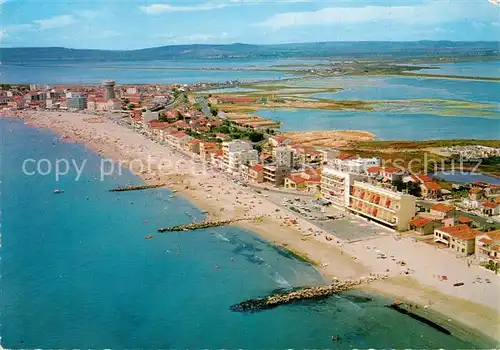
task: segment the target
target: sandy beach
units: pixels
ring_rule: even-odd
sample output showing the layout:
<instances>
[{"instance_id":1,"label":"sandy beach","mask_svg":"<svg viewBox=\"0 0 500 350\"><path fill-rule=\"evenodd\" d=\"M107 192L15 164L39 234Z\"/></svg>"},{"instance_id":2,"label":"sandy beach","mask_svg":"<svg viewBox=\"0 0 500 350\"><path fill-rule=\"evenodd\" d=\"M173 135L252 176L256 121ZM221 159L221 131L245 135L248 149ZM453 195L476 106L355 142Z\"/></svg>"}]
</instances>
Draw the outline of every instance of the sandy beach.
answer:
<instances>
[{"instance_id":1,"label":"sandy beach","mask_svg":"<svg viewBox=\"0 0 500 350\"><path fill-rule=\"evenodd\" d=\"M13 117L21 118L34 127L47 128L66 138L86 145L101 155L123 163L149 183L165 182L198 207L207 212L211 218L222 219L243 216L265 216L264 222L245 222L240 225L315 262L326 281L367 276L371 274L388 274L391 278L362 287L369 291L417 304L443 316L443 322L453 322L475 330L495 339L500 339L500 277L476 265L468 266L466 260L457 258L451 253L404 236L386 235L352 243L344 242L334 237L327 241L322 230L251 190L235 183L220 173L210 169L196 159L191 159L165 146L160 145L133 131L103 118L86 114L62 112L19 111L3 113ZM378 258L381 251L387 255L386 259ZM452 285L462 281L464 286L456 287ZM296 219L297 224L290 224L288 219ZM402 260L406 262L403 267L397 262ZM444 282L438 276L448 276ZM148 160L151 166L140 166L145 164Z\"/></svg>"}]
</instances>

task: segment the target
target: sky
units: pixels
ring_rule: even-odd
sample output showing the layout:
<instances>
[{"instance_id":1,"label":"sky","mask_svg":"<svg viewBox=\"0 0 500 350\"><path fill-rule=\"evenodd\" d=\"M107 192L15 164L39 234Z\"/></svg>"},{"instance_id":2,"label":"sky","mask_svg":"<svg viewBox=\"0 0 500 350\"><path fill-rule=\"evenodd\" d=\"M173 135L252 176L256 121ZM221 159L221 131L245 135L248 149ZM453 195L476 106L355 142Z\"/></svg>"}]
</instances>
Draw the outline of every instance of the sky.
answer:
<instances>
[{"instance_id":1,"label":"sky","mask_svg":"<svg viewBox=\"0 0 500 350\"><path fill-rule=\"evenodd\" d=\"M72 48L117 49L126 50L167 45L190 44L228 44L232 43L269 44L301 42L340 41L393 41L444 40L463 41L498 40L500 36L500 0L272 0L194 0L190 1L120 0L105 1L97 0L0 0L0 43L2 47L58 46Z\"/></svg>"}]
</instances>

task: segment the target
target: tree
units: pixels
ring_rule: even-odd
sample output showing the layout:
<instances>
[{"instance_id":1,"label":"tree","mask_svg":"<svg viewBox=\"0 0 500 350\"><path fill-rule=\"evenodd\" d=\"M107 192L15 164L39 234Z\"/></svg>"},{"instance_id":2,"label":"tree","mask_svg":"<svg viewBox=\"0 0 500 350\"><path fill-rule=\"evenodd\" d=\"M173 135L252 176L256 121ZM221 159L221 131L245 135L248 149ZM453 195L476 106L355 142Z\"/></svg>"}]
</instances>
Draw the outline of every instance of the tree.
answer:
<instances>
[{"instance_id":1,"label":"tree","mask_svg":"<svg viewBox=\"0 0 500 350\"><path fill-rule=\"evenodd\" d=\"M131 110L134 108L135 108L135 104L131 103L130 102L127 106L128 109Z\"/></svg>"},{"instance_id":2,"label":"tree","mask_svg":"<svg viewBox=\"0 0 500 350\"><path fill-rule=\"evenodd\" d=\"M248 134L248 138L253 142L258 142L262 140L264 138L262 133L253 131Z\"/></svg>"},{"instance_id":3,"label":"tree","mask_svg":"<svg viewBox=\"0 0 500 350\"><path fill-rule=\"evenodd\" d=\"M164 112L160 112L159 115L159 121L166 122L167 122L167 120L166 116Z\"/></svg>"},{"instance_id":4,"label":"tree","mask_svg":"<svg viewBox=\"0 0 500 350\"><path fill-rule=\"evenodd\" d=\"M500 264L493 261L494 260L489 260L485 267L490 270L495 272L495 274L497 274L500 268Z\"/></svg>"},{"instance_id":5,"label":"tree","mask_svg":"<svg viewBox=\"0 0 500 350\"><path fill-rule=\"evenodd\" d=\"M218 109L216 107L212 106L211 105L210 110L211 113L214 117L218 115Z\"/></svg>"}]
</instances>

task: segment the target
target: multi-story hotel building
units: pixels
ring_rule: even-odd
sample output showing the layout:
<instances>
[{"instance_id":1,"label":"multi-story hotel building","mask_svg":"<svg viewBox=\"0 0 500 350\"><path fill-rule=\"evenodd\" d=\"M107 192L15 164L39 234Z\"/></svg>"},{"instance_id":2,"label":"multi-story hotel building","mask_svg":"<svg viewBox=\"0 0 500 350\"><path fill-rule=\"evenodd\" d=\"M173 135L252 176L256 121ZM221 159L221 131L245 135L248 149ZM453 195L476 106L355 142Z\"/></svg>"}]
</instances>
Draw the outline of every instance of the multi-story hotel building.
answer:
<instances>
[{"instance_id":1,"label":"multi-story hotel building","mask_svg":"<svg viewBox=\"0 0 500 350\"><path fill-rule=\"evenodd\" d=\"M223 158L224 166L227 172L232 173L239 173L240 165L247 163L252 164L256 164L258 161L258 151L254 149L251 143L239 140L235 140L228 142L223 142L222 151L223 149Z\"/></svg>"},{"instance_id":2,"label":"multi-story hotel building","mask_svg":"<svg viewBox=\"0 0 500 350\"><path fill-rule=\"evenodd\" d=\"M364 178L362 175L344 172L328 167L322 169L321 180L321 192L324 198L334 205L340 207L345 208L349 206L350 187L355 179L360 180Z\"/></svg>"},{"instance_id":3,"label":"multi-story hotel building","mask_svg":"<svg viewBox=\"0 0 500 350\"><path fill-rule=\"evenodd\" d=\"M278 187L283 185L286 177L287 176L291 173L291 169L288 167L279 166L273 165L265 165L263 168L263 178L264 182L269 182Z\"/></svg>"},{"instance_id":4,"label":"multi-story hotel building","mask_svg":"<svg viewBox=\"0 0 500 350\"><path fill-rule=\"evenodd\" d=\"M372 220L400 231L408 231L409 223L416 213L416 197L360 181L355 180L350 189L350 194L348 210L368 218Z\"/></svg>"}]
</instances>

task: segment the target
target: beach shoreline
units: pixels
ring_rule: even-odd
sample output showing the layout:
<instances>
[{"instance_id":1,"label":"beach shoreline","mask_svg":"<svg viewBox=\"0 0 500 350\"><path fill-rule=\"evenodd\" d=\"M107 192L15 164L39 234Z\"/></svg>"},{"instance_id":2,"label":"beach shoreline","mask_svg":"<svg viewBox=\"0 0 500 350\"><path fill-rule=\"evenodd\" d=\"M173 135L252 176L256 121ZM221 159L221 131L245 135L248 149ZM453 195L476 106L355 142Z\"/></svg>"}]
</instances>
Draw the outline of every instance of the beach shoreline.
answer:
<instances>
[{"instance_id":1,"label":"beach shoreline","mask_svg":"<svg viewBox=\"0 0 500 350\"><path fill-rule=\"evenodd\" d=\"M261 196L194 161L188 162L185 155L158 144L131 130L103 118L98 122L89 122L93 118L102 118L86 114L63 112L18 111L9 113L9 117L22 119L32 127L48 129L63 137L63 141L72 141L80 143L105 157L122 162L147 183L167 182L167 187L177 192L197 207L205 211L214 219L227 219L233 217L266 215L262 223L251 222L239 223L241 227L253 231L268 241L292 251L315 263L318 270L327 282L335 278L348 279L385 273L389 262L376 261L367 251L366 245L375 245L370 241L347 244L336 238L326 242L324 234L316 234L321 230ZM464 326L494 339L499 339L500 303L492 298L498 295L498 277L491 274L493 292L487 288L478 288L468 283L461 291L435 281L431 278L438 271L426 271L431 277L418 272L409 277L401 276L401 270L390 267L389 279L362 286L362 290L424 306ZM405 237L396 243L392 236L376 238L377 245L384 244L384 250L391 245L409 254L415 249L415 262L419 259L416 243ZM143 159L152 157L153 163L150 170L139 169L129 162L134 159ZM420 251L437 256L443 252L437 252L418 246ZM450 275L467 273L467 267L460 266ZM171 166L166 173L161 171L165 159L170 161ZM297 225L289 224L284 217L295 217ZM443 257L436 257L436 264ZM483 289L482 295L476 295Z\"/></svg>"}]
</instances>

